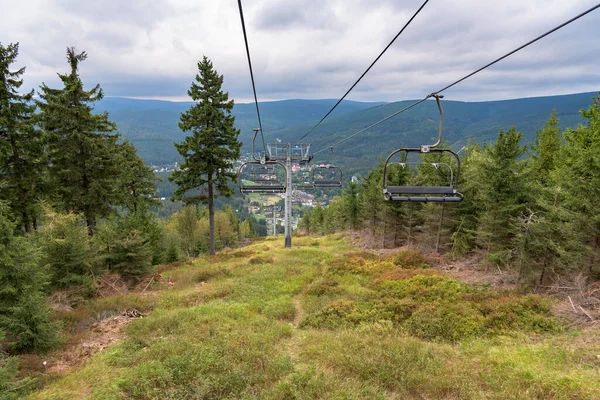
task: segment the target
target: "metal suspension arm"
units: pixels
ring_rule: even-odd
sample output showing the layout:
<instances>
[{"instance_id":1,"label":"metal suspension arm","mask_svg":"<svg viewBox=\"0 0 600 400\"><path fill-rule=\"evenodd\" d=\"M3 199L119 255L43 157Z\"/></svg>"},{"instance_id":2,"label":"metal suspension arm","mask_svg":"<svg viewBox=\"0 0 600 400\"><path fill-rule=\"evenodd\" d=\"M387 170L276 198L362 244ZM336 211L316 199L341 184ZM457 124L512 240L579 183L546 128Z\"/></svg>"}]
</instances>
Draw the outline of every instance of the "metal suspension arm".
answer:
<instances>
[{"instance_id":1,"label":"metal suspension arm","mask_svg":"<svg viewBox=\"0 0 600 400\"><path fill-rule=\"evenodd\" d=\"M440 115L439 125L438 132L438 139L434 144L430 145L421 145L421 152L426 153L431 149L435 148L440 145L442 140L443 122L443 110L441 104L440 98L444 97L442 94L434 93L429 96L434 97L436 101Z\"/></svg>"}]
</instances>

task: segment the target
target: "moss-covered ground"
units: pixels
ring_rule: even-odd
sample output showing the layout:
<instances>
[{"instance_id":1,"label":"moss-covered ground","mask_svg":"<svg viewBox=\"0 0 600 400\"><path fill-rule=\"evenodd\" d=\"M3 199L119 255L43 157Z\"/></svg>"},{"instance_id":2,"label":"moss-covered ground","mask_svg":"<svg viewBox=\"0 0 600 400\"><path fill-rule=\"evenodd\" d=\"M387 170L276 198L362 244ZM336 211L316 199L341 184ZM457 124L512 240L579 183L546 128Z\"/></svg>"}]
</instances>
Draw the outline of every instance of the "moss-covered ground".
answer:
<instances>
[{"instance_id":1,"label":"moss-covered ground","mask_svg":"<svg viewBox=\"0 0 600 400\"><path fill-rule=\"evenodd\" d=\"M428 266L420 253L402 252L382 257L350 247L341 235L294 238L294 249L283 249L283 240L260 240L245 248L198 259L190 263L160 271L169 284L155 285L143 296L130 295L93 301L62 317L71 324L84 324L93 316L132 305L150 314L127 325L122 342L96 354L83 365L45 378L29 399L479 399L600 399L600 345L580 345L583 332L568 330L550 314L550 300L544 297L463 284Z\"/></svg>"}]
</instances>

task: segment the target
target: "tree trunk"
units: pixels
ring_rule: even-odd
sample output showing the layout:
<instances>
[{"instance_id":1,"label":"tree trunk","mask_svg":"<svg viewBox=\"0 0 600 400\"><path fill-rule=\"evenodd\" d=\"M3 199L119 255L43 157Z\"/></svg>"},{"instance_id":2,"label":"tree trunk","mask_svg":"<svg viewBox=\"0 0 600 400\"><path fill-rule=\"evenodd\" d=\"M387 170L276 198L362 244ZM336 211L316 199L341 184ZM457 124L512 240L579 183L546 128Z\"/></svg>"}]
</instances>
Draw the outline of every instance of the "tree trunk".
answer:
<instances>
[{"instance_id":1,"label":"tree trunk","mask_svg":"<svg viewBox=\"0 0 600 400\"><path fill-rule=\"evenodd\" d=\"M94 237L94 233L96 222L94 215L91 213L87 213L85 214L87 229L88 227L88 233L90 237Z\"/></svg>"},{"instance_id":2,"label":"tree trunk","mask_svg":"<svg viewBox=\"0 0 600 400\"><path fill-rule=\"evenodd\" d=\"M210 255L215 255L215 248L214 225L214 199L213 188L212 175L210 172L208 175L208 197L209 219L209 251Z\"/></svg>"},{"instance_id":3,"label":"tree trunk","mask_svg":"<svg viewBox=\"0 0 600 400\"><path fill-rule=\"evenodd\" d=\"M23 225L25 233L30 233L32 229L31 228L31 224L29 220L29 217L25 211L22 212L23 220Z\"/></svg>"},{"instance_id":4,"label":"tree trunk","mask_svg":"<svg viewBox=\"0 0 600 400\"><path fill-rule=\"evenodd\" d=\"M445 203L442 203L441 212L437 231L436 244L435 249L436 253L439 253L440 243L441 232L443 223L445 206Z\"/></svg>"}]
</instances>

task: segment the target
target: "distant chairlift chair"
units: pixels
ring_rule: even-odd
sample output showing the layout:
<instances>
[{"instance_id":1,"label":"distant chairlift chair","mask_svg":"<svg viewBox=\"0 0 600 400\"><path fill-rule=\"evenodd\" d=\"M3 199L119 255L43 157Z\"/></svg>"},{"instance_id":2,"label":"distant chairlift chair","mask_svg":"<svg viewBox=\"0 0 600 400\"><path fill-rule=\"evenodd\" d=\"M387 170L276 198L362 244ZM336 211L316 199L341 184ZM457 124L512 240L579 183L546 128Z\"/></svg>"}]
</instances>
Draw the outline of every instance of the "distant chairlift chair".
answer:
<instances>
[{"instance_id":1,"label":"distant chairlift chair","mask_svg":"<svg viewBox=\"0 0 600 400\"><path fill-rule=\"evenodd\" d=\"M312 171L312 180L314 188L319 188L342 187L342 177L343 177L341 168L331 165L327 165L323 166L315 166Z\"/></svg>"},{"instance_id":2,"label":"distant chairlift chair","mask_svg":"<svg viewBox=\"0 0 600 400\"><path fill-rule=\"evenodd\" d=\"M284 177L286 169L285 165L279 162L273 161L259 162L261 161L250 161L242 163L238 170L238 183L240 191L243 195L251 193L274 194L286 192L286 181L280 182L277 172L278 166L282 168L284 172Z\"/></svg>"},{"instance_id":3,"label":"distant chairlift chair","mask_svg":"<svg viewBox=\"0 0 600 400\"><path fill-rule=\"evenodd\" d=\"M308 190L312 190L314 189L314 185L312 179L312 172L310 171L303 171L299 177L299 183L295 184L296 191L297 190L304 191Z\"/></svg>"},{"instance_id":4,"label":"distant chairlift chair","mask_svg":"<svg viewBox=\"0 0 600 400\"><path fill-rule=\"evenodd\" d=\"M443 96L434 93L431 97L435 97L440 114L440 122L437 142L432 145L423 145L418 148L401 148L396 150L389 155L386 160L383 172L383 192L385 200L413 202L459 202L463 200L463 195L456 190L455 186L459 179L460 165L460 160L457 154L450 149L444 148L437 148L442 139L443 117L443 112L440 101ZM417 153L421 154L438 153L440 157L445 154L451 155L456 161L456 171L446 163L429 163L437 168L441 165L449 166L450 170L450 180L447 186L394 186L388 184L388 166L392 164L391 160L393 156L403 152L405 161L410 153ZM398 163L403 167L409 164L426 164L424 163Z\"/></svg>"}]
</instances>

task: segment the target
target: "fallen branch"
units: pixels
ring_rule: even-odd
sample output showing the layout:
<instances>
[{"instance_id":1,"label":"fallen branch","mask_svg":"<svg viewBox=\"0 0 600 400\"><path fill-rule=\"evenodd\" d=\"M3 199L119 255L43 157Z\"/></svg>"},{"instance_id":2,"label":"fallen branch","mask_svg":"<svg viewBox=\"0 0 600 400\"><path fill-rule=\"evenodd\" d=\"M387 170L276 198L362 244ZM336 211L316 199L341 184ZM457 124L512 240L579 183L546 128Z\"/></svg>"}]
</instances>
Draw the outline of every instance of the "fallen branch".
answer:
<instances>
[{"instance_id":1,"label":"fallen branch","mask_svg":"<svg viewBox=\"0 0 600 400\"><path fill-rule=\"evenodd\" d=\"M102 280L107 283L114 289L119 293L122 294L127 294L123 292L112 283L105 279ZM115 283L121 278L119 278L113 283Z\"/></svg>"},{"instance_id":2,"label":"fallen branch","mask_svg":"<svg viewBox=\"0 0 600 400\"><path fill-rule=\"evenodd\" d=\"M154 276L153 275L151 279L142 291L141 294L145 294L144 293L146 290L154 280Z\"/></svg>"},{"instance_id":3,"label":"fallen branch","mask_svg":"<svg viewBox=\"0 0 600 400\"><path fill-rule=\"evenodd\" d=\"M591 316L589 316L591 315L582 308L584 307L579 306L579 307L584 313L584 314L588 316L593 323L595 321L593 317Z\"/></svg>"},{"instance_id":4,"label":"fallen branch","mask_svg":"<svg viewBox=\"0 0 600 400\"><path fill-rule=\"evenodd\" d=\"M568 296L568 298L573 309L575 313L578 313L570 296Z\"/></svg>"}]
</instances>

